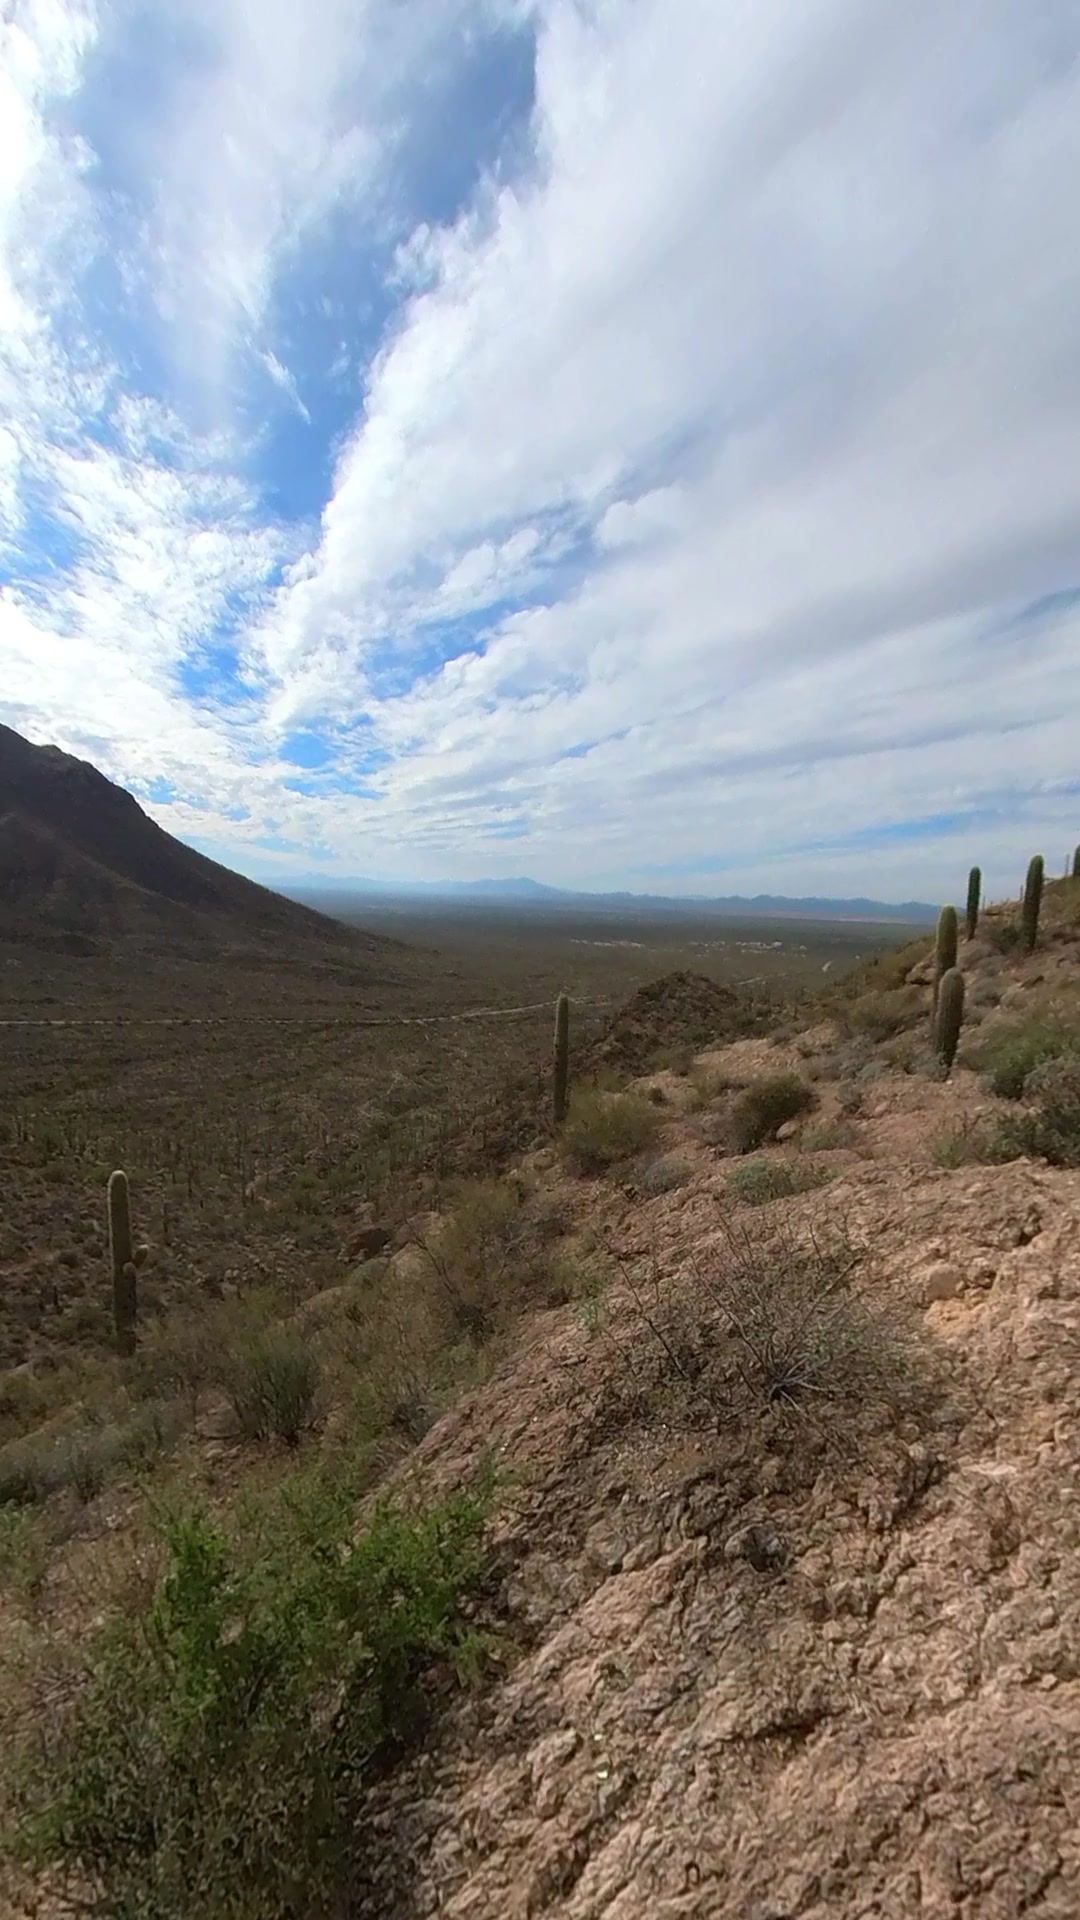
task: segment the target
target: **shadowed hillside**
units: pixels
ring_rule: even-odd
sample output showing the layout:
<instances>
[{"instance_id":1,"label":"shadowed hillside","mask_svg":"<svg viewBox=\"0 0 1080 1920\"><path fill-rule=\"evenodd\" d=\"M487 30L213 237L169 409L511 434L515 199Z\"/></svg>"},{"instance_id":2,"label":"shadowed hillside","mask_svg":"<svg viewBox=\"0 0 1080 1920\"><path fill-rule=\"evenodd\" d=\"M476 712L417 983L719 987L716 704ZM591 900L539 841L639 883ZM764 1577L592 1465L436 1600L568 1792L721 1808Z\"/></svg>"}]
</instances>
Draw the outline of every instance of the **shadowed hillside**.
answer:
<instances>
[{"instance_id":1,"label":"shadowed hillside","mask_svg":"<svg viewBox=\"0 0 1080 1920\"><path fill-rule=\"evenodd\" d=\"M172 948L264 945L307 952L330 945L360 954L389 946L255 884L179 842L150 820L132 795L92 767L52 746L37 748L13 730L0 726L0 937L88 950L98 942L168 942Z\"/></svg>"}]
</instances>

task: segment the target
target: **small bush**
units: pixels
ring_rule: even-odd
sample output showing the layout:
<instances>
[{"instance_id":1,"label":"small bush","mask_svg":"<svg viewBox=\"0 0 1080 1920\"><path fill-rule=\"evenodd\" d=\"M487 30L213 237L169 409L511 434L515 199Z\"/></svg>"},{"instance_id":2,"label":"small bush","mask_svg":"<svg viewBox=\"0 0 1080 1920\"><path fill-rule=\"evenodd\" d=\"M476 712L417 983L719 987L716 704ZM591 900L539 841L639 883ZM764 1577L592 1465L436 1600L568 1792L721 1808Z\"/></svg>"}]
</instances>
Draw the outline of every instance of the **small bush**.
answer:
<instances>
[{"instance_id":1,"label":"small bush","mask_svg":"<svg viewBox=\"0 0 1080 1920\"><path fill-rule=\"evenodd\" d=\"M572 1099L561 1137L562 1152L568 1163L577 1173L594 1175L604 1173L653 1147L659 1130L660 1119L655 1109L643 1100L632 1095L608 1095L586 1088L579 1089Z\"/></svg>"},{"instance_id":2,"label":"small bush","mask_svg":"<svg viewBox=\"0 0 1080 1920\"><path fill-rule=\"evenodd\" d=\"M774 1138L781 1126L812 1108L816 1098L811 1087L797 1075L786 1073L764 1078L751 1083L733 1102L730 1117L731 1140L737 1151L746 1152L763 1145Z\"/></svg>"},{"instance_id":3,"label":"small bush","mask_svg":"<svg viewBox=\"0 0 1080 1920\"><path fill-rule=\"evenodd\" d=\"M677 1189L686 1184L691 1177L691 1169L678 1154L670 1153L648 1160L634 1170L634 1185L639 1192L646 1195L660 1195Z\"/></svg>"},{"instance_id":4,"label":"small bush","mask_svg":"<svg viewBox=\"0 0 1080 1920\"><path fill-rule=\"evenodd\" d=\"M1001 954L1011 954L1020 947L1022 939L1022 929L1016 920L998 918L988 919L984 918L981 931L983 937L994 952Z\"/></svg>"},{"instance_id":5,"label":"small bush","mask_svg":"<svg viewBox=\"0 0 1080 1920\"><path fill-rule=\"evenodd\" d=\"M994 1163L1004 1156L998 1151L996 1131L983 1120L964 1119L957 1126L941 1129L930 1141L930 1156L935 1164L947 1170L954 1170L967 1165Z\"/></svg>"},{"instance_id":6,"label":"small bush","mask_svg":"<svg viewBox=\"0 0 1080 1920\"><path fill-rule=\"evenodd\" d=\"M452 1212L435 1237L422 1245L442 1304L449 1314L451 1335L463 1334L485 1340L512 1311L532 1303L553 1304L556 1297L566 1298L560 1263L550 1244L566 1229L561 1212L508 1180L495 1180L471 1182L461 1189Z\"/></svg>"},{"instance_id":7,"label":"small bush","mask_svg":"<svg viewBox=\"0 0 1080 1920\"><path fill-rule=\"evenodd\" d=\"M854 1283L866 1255L839 1230L805 1245L783 1233L764 1238L728 1226L719 1264L708 1278L709 1290L722 1309L742 1353L739 1371L745 1384L760 1401L821 1410L828 1402L865 1404L870 1399L892 1404L904 1398L913 1379L913 1353L901 1331L857 1293Z\"/></svg>"},{"instance_id":8,"label":"small bush","mask_svg":"<svg viewBox=\"0 0 1080 1920\"><path fill-rule=\"evenodd\" d=\"M924 995L917 986L906 986L863 994L845 1009L844 1020L849 1030L876 1043L886 1040L912 1026L924 1016Z\"/></svg>"},{"instance_id":9,"label":"small bush","mask_svg":"<svg viewBox=\"0 0 1080 1920\"><path fill-rule=\"evenodd\" d=\"M294 1447L313 1422L320 1377L318 1357L303 1340L286 1327L268 1327L239 1342L225 1360L221 1381L243 1435L256 1439L279 1438Z\"/></svg>"},{"instance_id":10,"label":"small bush","mask_svg":"<svg viewBox=\"0 0 1080 1920\"><path fill-rule=\"evenodd\" d=\"M691 1112L703 1112L712 1107L726 1095L741 1088L746 1082L725 1071L698 1069L691 1072L691 1090L687 1110Z\"/></svg>"},{"instance_id":11,"label":"small bush","mask_svg":"<svg viewBox=\"0 0 1080 1920\"><path fill-rule=\"evenodd\" d=\"M458 1494L424 1513L384 1504L356 1543L349 1487L308 1481L290 1484L265 1514L251 1513L244 1541L232 1540L201 1510L174 1517L165 1524L166 1567L156 1594L92 1644L83 1681L68 1709L52 1716L22 1770L20 1852L31 1867L59 1877L90 1909L128 1920L180 1913L197 1920L271 1920L340 1908L356 1877L357 1799L369 1771L422 1727L440 1670L474 1674L483 1649L463 1610L486 1565L484 1529L491 1489Z\"/></svg>"},{"instance_id":12,"label":"small bush","mask_svg":"<svg viewBox=\"0 0 1080 1920\"><path fill-rule=\"evenodd\" d=\"M808 1163L783 1160L748 1160L734 1170L728 1182L728 1188L734 1198L748 1205L763 1205L777 1199L789 1197L821 1187L834 1177L831 1172Z\"/></svg>"},{"instance_id":13,"label":"small bush","mask_svg":"<svg viewBox=\"0 0 1080 1920\"><path fill-rule=\"evenodd\" d=\"M836 1117L807 1127L801 1135L801 1146L808 1152L836 1151L855 1148L859 1140L858 1131L842 1113Z\"/></svg>"},{"instance_id":14,"label":"small bush","mask_svg":"<svg viewBox=\"0 0 1080 1920\"><path fill-rule=\"evenodd\" d=\"M1027 1155L1047 1160L1052 1165L1063 1167L1080 1167L1080 1057L1071 1056L1047 1062L1031 1075L1027 1091L1035 1097L1033 1110L1000 1123L995 1140L997 1158L1009 1158Z\"/></svg>"},{"instance_id":15,"label":"small bush","mask_svg":"<svg viewBox=\"0 0 1080 1920\"><path fill-rule=\"evenodd\" d=\"M1046 1062L1056 1059L1070 1051L1076 1045L1076 1036L1061 1019L1041 1013L1033 1015L1022 1021L1003 1025L980 1041L970 1052L972 1063L984 1071L990 1089L1000 1098L1018 1100L1023 1097L1029 1076Z\"/></svg>"}]
</instances>

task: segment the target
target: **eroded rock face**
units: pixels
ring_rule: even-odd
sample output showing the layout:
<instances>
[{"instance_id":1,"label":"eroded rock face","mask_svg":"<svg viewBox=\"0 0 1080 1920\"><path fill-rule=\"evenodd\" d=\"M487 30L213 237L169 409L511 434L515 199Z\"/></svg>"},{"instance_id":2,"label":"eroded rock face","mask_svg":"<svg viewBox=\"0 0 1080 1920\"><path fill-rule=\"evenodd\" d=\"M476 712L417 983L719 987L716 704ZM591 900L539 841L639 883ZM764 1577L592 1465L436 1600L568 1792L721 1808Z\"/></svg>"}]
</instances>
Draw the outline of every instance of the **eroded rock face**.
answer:
<instances>
[{"instance_id":1,"label":"eroded rock face","mask_svg":"<svg viewBox=\"0 0 1080 1920\"><path fill-rule=\"evenodd\" d=\"M502 1523L503 1601L522 1647L500 1684L452 1709L424 1757L378 1792L371 1811L396 1844L354 1909L360 1914L445 1915L455 1920L674 1920L689 1917L992 1920L1080 1913L1080 1177L1023 1164L950 1173L893 1159L846 1170L828 1194L874 1250L881 1294L911 1307L944 1362L950 1384L923 1428L854 1425L847 1456L803 1459L787 1440L674 1417L634 1345L632 1298L612 1297L608 1335L590 1335L563 1315L538 1328L533 1346L426 1440L417 1466L428 1478L457 1477L489 1442L525 1476ZM611 1234L633 1258L661 1264L693 1300L724 1190L712 1156L703 1157L697 1183L612 1216ZM916 1128L908 1085L879 1125ZM611 1395L620 1340L626 1398ZM956 1102L955 1089L925 1088L927 1101Z\"/></svg>"}]
</instances>

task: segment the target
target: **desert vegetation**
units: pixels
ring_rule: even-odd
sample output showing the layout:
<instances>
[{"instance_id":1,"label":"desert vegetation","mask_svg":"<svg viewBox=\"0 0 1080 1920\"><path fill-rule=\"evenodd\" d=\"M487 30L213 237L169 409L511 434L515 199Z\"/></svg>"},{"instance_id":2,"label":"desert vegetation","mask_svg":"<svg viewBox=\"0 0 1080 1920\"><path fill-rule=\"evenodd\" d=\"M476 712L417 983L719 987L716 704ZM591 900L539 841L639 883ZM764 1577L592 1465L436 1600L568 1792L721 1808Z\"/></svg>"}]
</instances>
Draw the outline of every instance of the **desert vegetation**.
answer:
<instances>
[{"instance_id":1,"label":"desert vegetation","mask_svg":"<svg viewBox=\"0 0 1080 1920\"><path fill-rule=\"evenodd\" d=\"M1054 1174L1080 1166L1080 1063L1076 960L1080 880L1049 882L1035 862L1023 901L995 907L972 872L962 943L954 910L918 938L827 978L799 952L787 979L729 991L688 962L657 978L652 958L578 959L564 930L526 952L506 928L498 956L416 959L380 949L365 1009L342 1013L356 980L226 962L199 982L180 964L110 1003L96 958L21 959L2 982L10 1018L105 1023L5 1028L0 1440L0 1595L8 1627L0 1671L0 1720L12 1759L3 1808L13 1898L43 1876L58 1898L108 1915L303 1920L380 1884L393 1848L368 1809L477 1689L495 1686L529 1637L514 1613L515 1569L553 1521L496 1441L531 1355L551 1354L545 1384L575 1408L574 1499L610 1445L662 1460L683 1432L725 1464L726 1486L850 1489L891 1448L947 1449L969 1390L922 1323L918 1289L883 1281L872 1210L899 1166L891 1223L912 1184L1001 1176L1030 1160ZM786 1552L757 1521L731 1533L762 1577L778 1575ZM444 1471L440 1434L477 1434Z\"/></svg>"}]
</instances>

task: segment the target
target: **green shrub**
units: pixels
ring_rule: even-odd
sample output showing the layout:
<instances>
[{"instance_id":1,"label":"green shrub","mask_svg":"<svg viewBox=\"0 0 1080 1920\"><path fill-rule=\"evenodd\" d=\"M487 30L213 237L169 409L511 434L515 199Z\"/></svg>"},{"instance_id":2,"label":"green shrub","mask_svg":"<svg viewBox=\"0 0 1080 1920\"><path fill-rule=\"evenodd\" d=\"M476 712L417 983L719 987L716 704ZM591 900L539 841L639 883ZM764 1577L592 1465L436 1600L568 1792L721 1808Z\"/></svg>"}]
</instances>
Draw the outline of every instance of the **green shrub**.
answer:
<instances>
[{"instance_id":1,"label":"green shrub","mask_svg":"<svg viewBox=\"0 0 1080 1920\"><path fill-rule=\"evenodd\" d=\"M561 1149L569 1165L580 1174L601 1174L652 1148L659 1132L660 1118L655 1108L635 1095L606 1095L594 1089L577 1089L572 1097L561 1137Z\"/></svg>"},{"instance_id":2,"label":"green shrub","mask_svg":"<svg viewBox=\"0 0 1080 1920\"><path fill-rule=\"evenodd\" d=\"M1045 1063L1069 1052L1076 1044L1076 1035L1060 1018L1043 1012L1030 1015L1024 1020L1001 1025L980 1040L965 1058L985 1073L989 1087L998 1097L1014 1100L1022 1099L1030 1074Z\"/></svg>"},{"instance_id":3,"label":"green shrub","mask_svg":"<svg viewBox=\"0 0 1080 1920\"><path fill-rule=\"evenodd\" d=\"M357 1801L370 1770L422 1727L440 1669L473 1674L483 1649L463 1610L486 1565L484 1529L491 1487L456 1495L423 1514L384 1504L355 1544L350 1489L307 1480L290 1486L239 1543L200 1510L174 1517L164 1526L167 1563L155 1596L92 1643L82 1684L66 1710L52 1716L22 1767L20 1854L115 1920L154 1920L183 1913L190 1920L270 1920L340 1909L357 1877Z\"/></svg>"},{"instance_id":4,"label":"green shrub","mask_svg":"<svg viewBox=\"0 0 1080 1920\"><path fill-rule=\"evenodd\" d=\"M267 1327L238 1342L224 1360L220 1379L243 1435L257 1439L280 1438L292 1447L298 1444L303 1433L312 1425L320 1380L319 1360L307 1343L287 1327Z\"/></svg>"},{"instance_id":5,"label":"green shrub","mask_svg":"<svg viewBox=\"0 0 1080 1920\"><path fill-rule=\"evenodd\" d=\"M441 1306L448 1315L450 1337L464 1333L475 1339L486 1339L511 1312L532 1303L552 1304L555 1293L564 1296L561 1265L550 1244L566 1229L561 1213L507 1179L469 1182L460 1188L450 1215L432 1239L422 1243Z\"/></svg>"},{"instance_id":6,"label":"green shrub","mask_svg":"<svg viewBox=\"0 0 1080 1920\"><path fill-rule=\"evenodd\" d=\"M1080 1167L1080 1057L1073 1055L1046 1062L1032 1075L1026 1090L1034 1099L1033 1110L1000 1122L996 1137L996 1157L1001 1159L1027 1155L1047 1160L1052 1165L1063 1167Z\"/></svg>"},{"instance_id":7,"label":"green shrub","mask_svg":"<svg viewBox=\"0 0 1080 1920\"><path fill-rule=\"evenodd\" d=\"M728 1187L734 1198L748 1205L760 1205L821 1187L834 1177L833 1172L815 1166L811 1163L785 1160L748 1160L735 1169L729 1178Z\"/></svg>"},{"instance_id":8,"label":"green shrub","mask_svg":"<svg viewBox=\"0 0 1080 1920\"><path fill-rule=\"evenodd\" d=\"M781 1126L812 1108L816 1098L811 1087L796 1074L784 1073L754 1081L740 1093L732 1104L730 1116L730 1132L733 1145L740 1152L750 1151L773 1139Z\"/></svg>"}]
</instances>

